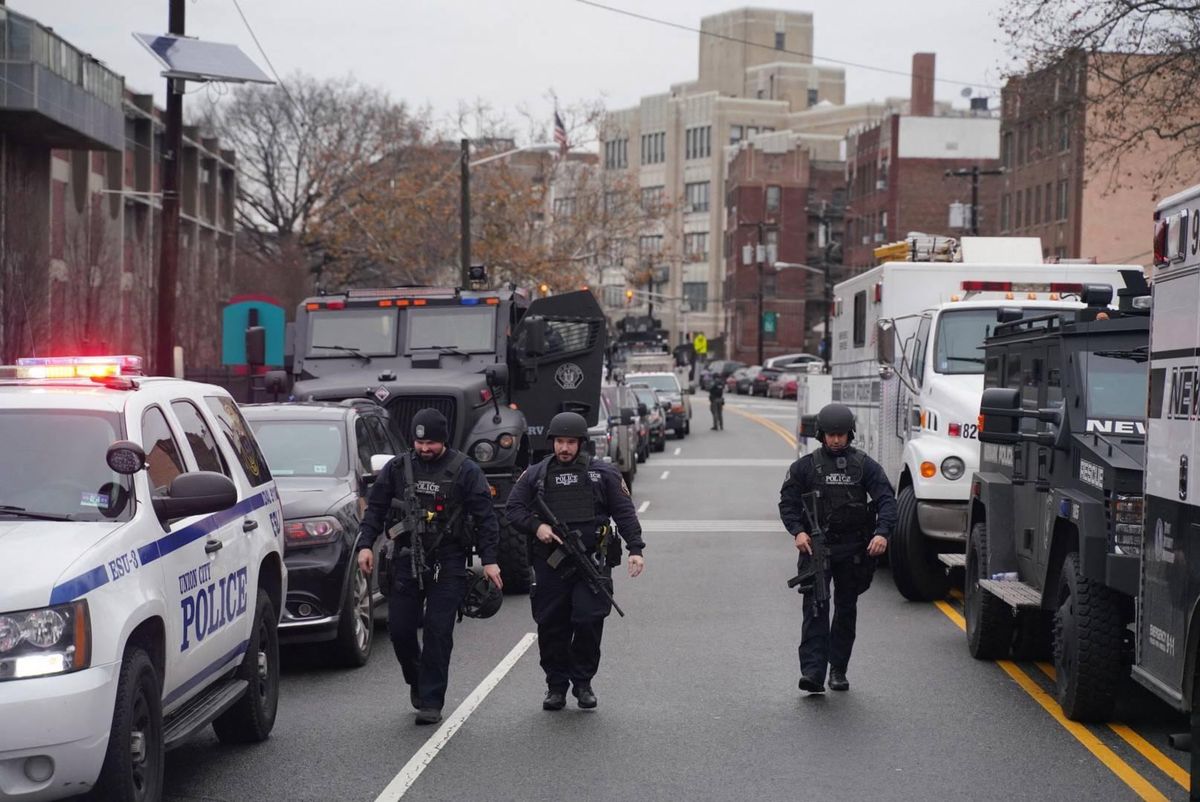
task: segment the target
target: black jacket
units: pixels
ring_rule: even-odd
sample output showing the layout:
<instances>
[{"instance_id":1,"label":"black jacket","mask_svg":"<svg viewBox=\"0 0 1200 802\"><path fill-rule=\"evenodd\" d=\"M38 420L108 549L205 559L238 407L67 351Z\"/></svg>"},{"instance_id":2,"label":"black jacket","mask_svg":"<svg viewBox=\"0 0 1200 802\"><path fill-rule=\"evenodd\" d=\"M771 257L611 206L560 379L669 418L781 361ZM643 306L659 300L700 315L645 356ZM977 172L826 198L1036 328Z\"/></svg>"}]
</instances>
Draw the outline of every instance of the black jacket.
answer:
<instances>
[{"instance_id":1,"label":"black jacket","mask_svg":"<svg viewBox=\"0 0 1200 802\"><path fill-rule=\"evenodd\" d=\"M617 469L608 463L592 461L588 466L589 475L597 492L599 510L614 520L619 534L631 555L641 555L645 546L639 521L627 487ZM540 524L545 522L536 514L534 500L542 488L548 466L557 457L549 455L537 464L531 466L521 475L510 494L505 511L508 521L518 530L533 535Z\"/></svg>"},{"instance_id":2,"label":"black jacket","mask_svg":"<svg viewBox=\"0 0 1200 802\"><path fill-rule=\"evenodd\" d=\"M817 488L817 471L812 454L807 454L792 463L780 491L779 511L781 519L790 534L794 536L800 532L812 532L811 524L803 505L803 495ZM874 533L889 539L897 519L897 508L892 487L879 463L864 454L863 474L860 483L877 507L877 516Z\"/></svg>"},{"instance_id":3,"label":"black jacket","mask_svg":"<svg viewBox=\"0 0 1200 802\"><path fill-rule=\"evenodd\" d=\"M455 487L459 499L474 522L477 552L483 565L496 563L499 543L499 522L494 508L488 483L483 472L476 463L468 459L461 466ZM371 547L384 528L393 498L403 499L405 487L403 459L407 456L402 453L389 462L382 470L368 492L367 506L361 521L355 551ZM452 457L454 450L447 448L439 458L427 465L434 469ZM460 544L447 543L439 547L438 552L463 551ZM414 478L419 478L423 465L419 457L414 458Z\"/></svg>"}]
</instances>

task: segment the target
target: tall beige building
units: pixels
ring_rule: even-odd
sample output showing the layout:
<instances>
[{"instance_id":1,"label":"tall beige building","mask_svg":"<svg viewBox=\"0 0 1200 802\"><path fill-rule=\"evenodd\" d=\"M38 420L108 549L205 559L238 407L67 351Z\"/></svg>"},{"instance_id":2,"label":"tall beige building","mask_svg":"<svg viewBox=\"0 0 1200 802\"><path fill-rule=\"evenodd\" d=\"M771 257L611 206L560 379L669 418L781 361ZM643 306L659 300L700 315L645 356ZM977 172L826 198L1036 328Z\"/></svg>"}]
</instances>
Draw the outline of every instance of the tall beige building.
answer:
<instances>
[{"instance_id":1,"label":"tall beige building","mask_svg":"<svg viewBox=\"0 0 1200 802\"><path fill-rule=\"evenodd\" d=\"M636 240L616 243L599 272L606 299L621 298L632 274L649 280L635 286L637 303L614 313L646 311L646 299L654 299L654 312L678 343L686 332L704 332L709 338L721 335L726 213L724 207L727 164L740 143L786 129L811 138L813 146L826 150L853 128L879 118L882 109L876 104L846 107L844 70L813 65L814 30L812 13L758 8L742 8L701 19L698 79L670 86L668 91L643 97L637 106L609 113L602 128L601 169L635 172L646 204L665 203L670 212L649 224Z\"/></svg>"}]
</instances>

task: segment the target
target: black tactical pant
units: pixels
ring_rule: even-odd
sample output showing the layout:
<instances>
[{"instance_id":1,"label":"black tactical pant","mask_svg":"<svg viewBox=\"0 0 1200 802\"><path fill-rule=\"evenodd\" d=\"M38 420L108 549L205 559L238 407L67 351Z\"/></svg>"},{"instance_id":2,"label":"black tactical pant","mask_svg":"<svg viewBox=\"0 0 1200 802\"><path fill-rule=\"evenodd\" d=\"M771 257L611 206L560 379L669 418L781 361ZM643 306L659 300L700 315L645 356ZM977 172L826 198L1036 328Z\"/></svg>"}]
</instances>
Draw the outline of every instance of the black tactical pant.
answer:
<instances>
[{"instance_id":1,"label":"black tactical pant","mask_svg":"<svg viewBox=\"0 0 1200 802\"><path fill-rule=\"evenodd\" d=\"M712 417L714 429L723 430L723 409L724 399L712 399L710 402L710 409Z\"/></svg>"},{"instance_id":2,"label":"black tactical pant","mask_svg":"<svg viewBox=\"0 0 1200 802\"><path fill-rule=\"evenodd\" d=\"M823 684L829 667L845 671L849 662L856 634L857 601L862 581L860 563L855 563L854 554L835 556L832 548L824 580L828 590L831 579L833 587L829 603L817 605L811 592L804 594L802 634L798 652L802 674ZM830 605L833 605L832 628L830 624Z\"/></svg>"},{"instance_id":3,"label":"black tactical pant","mask_svg":"<svg viewBox=\"0 0 1200 802\"><path fill-rule=\"evenodd\" d=\"M588 684L597 672L600 659L604 618L612 609L607 600L591 592L586 581L578 576L565 580L539 556L535 556L534 569L537 584L531 598L533 617L538 626L538 640L540 660L549 689L565 693L570 685Z\"/></svg>"},{"instance_id":4,"label":"black tactical pant","mask_svg":"<svg viewBox=\"0 0 1200 802\"><path fill-rule=\"evenodd\" d=\"M396 576L388 600L390 637L406 683L417 689L420 708L443 708L448 681L448 672L453 644L453 631L458 609L467 592L468 582L464 555L454 560L444 559L436 583L432 570L424 576L424 590L419 588L406 559L396 559ZM417 628L423 628L422 639L418 639Z\"/></svg>"}]
</instances>

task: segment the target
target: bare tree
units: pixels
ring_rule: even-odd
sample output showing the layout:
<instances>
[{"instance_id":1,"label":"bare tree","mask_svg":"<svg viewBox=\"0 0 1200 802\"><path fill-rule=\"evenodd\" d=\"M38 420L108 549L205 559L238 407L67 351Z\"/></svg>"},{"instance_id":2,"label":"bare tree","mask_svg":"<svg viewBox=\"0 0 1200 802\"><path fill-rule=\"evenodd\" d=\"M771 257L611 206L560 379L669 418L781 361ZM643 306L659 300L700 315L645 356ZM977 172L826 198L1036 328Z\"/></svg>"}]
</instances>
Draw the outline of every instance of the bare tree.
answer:
<instances>
[{"instance_id":1,"label":"bare tree","mask_svg":"<svg viewBox=\"0 0 1200 802\"><path fill-rule=\"evenodd\" d=\"M1041 86L1057 89L1062 81L1074 82L1089 145L1088 167L1108 170L1110 189L1132 181L1161 182L1176 175L1181 168L1194 166L1200 143L1200 110L1194 102L1194 88L1200 76L1200 3L1169 0L1008 0L1000 19L1021 73L1042 71L1050 79ZM1122 162L1149 149L1157 155L1147 175L1134 175Z\"/></svg>"}]
</instances>

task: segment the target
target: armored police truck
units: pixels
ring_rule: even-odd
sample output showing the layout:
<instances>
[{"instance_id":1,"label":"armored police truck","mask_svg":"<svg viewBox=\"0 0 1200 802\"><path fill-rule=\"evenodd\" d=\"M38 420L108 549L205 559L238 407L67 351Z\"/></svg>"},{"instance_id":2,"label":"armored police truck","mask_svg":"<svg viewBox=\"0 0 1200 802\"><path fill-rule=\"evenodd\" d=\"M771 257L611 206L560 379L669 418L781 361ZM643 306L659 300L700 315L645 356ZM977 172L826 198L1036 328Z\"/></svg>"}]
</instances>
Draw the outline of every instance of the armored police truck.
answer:
<instances>
[{"instance_id":1,"label":"armored police truck","mask_svg":"<svg viewBox=\"0 0 1200 802\"><path fill-rule=\"evenodd\" d=\"M1028 317L1000 324L985 344L980 467L972 479L966 559L965 618L970 653L980 659L1004 659L1014 647L1025 657L1042 659L1052 646L1058 700L1066 717L1077 720L1104 720L1112 711L1116 692L1131 657L1133 619L1142 544L1142 491L1149 326L1149 289L1140 270L1126 270L1118 309L1109 309L1113 290L1107 285L1087 285L1082 294L1086 308Z\"/></svg>"},{"instance_id":2,"label":"armored police truck","mask_svg":"<svg viewBox=\"0 0 1200 802\"><path fill-rule=\"evenodd\" d=\"M529 588L529 568L525 536L509 528L502 511L511 487L524 468L551 449L544 434L551 418L561 411L580 412L591 426L597 423L606 334L604 313L590 291L577 291L534 300L522 289L479 291L450 288L402 287L379 289L360 289L309 298L299 306L293 331L292 397L297 400L336 400L370 396L387 408L394 431L407 443L413 414L428 406L443 412L449 423L450 445L474 459L485 471L502 523L500 564L508 591L523 592Z\"/></svg>"}]
</instances>

